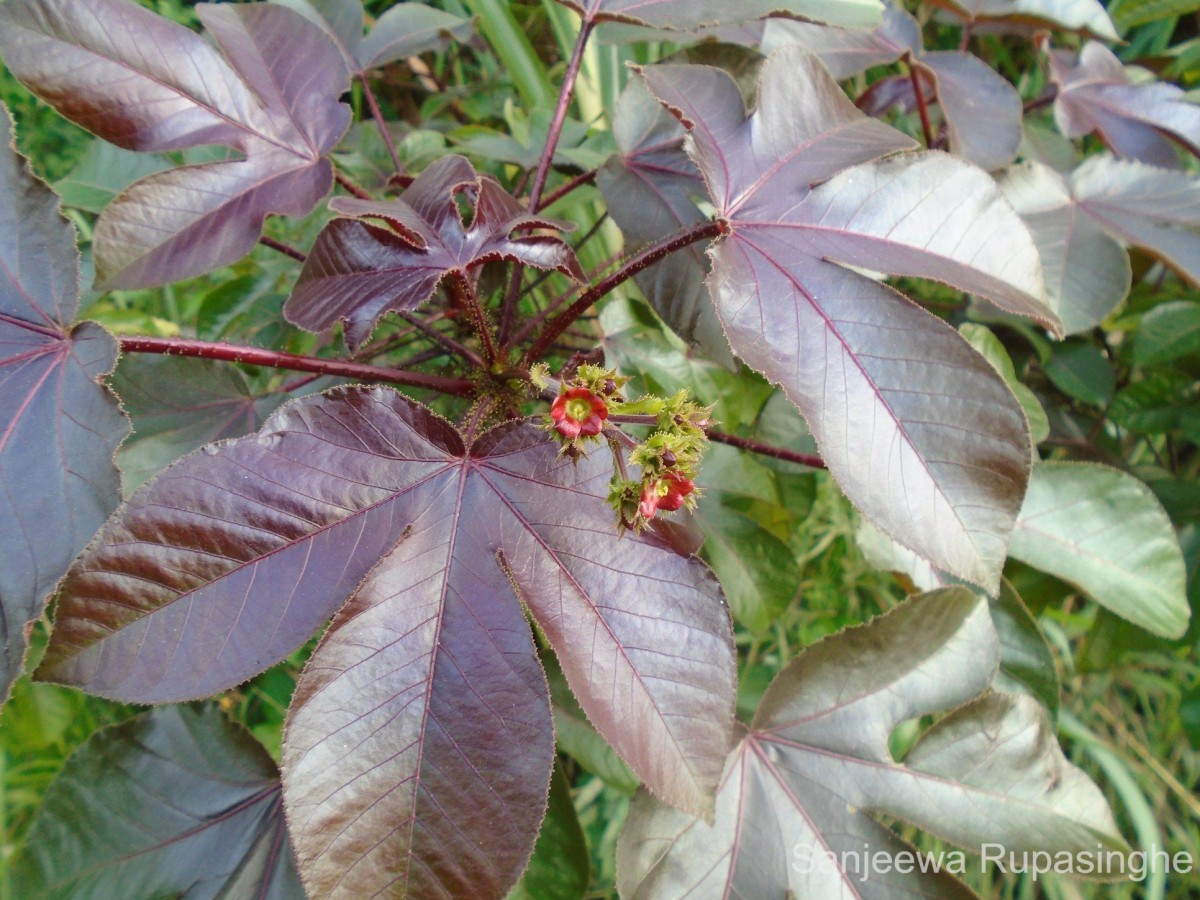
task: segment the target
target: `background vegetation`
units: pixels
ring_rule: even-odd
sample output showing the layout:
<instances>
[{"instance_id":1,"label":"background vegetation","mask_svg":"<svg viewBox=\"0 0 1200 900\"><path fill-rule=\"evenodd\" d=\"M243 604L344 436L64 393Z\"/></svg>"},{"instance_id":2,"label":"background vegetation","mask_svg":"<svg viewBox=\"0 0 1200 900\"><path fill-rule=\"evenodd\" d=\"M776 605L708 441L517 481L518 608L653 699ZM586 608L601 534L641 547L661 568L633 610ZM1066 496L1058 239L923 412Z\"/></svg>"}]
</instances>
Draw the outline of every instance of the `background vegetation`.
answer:
<instances>
[{"instance_id":1,"label":"background vegetation","mask_svg":"<svg viewBox=\"0 0 1200 900\"><path fill-rule=\"evenodd\" d=\"M1172 517L1184 549L1192 611L1200 608L1200 365L1199 293L1135 250L1133 292L1100 327L1061 343L1046 342L1034 328L1005 318L994 325L1020 377L1041 401L1050 419L1043 457L1102 461L1130 472L1149 484ZM1068 755L1105 789L1123 831L1136 845L1200 854L1200 628L1194 613L1189 633L1177 642L1154 638L1083 598L1071 585L1012 562L1007 573L1049 639L1063 686L1058 730ZM523 112L531 104L549 105L572 41L573 18L555 3L442 0L447 11L479 16L476 37L411 64L396 63L383 71L378 97L396 117L420 123L400 134L400 155L416 169L443 147L452 146L511 187L517 161L537 152L545 118ZM717 447L706 465L715 514L737 517L736 506L719 503L722 479L774 474L788 502L770 508L777 538L756 579L764 611L756 631L739 624L740 711L751 711L768 682L803 646L900 603L908 585L872 566L861 545L859 519L825 473L728 456ZM168 288L94 296L82 314L115 332L220 338L235 320L263 346L310 353L315 338L285 326L278 311L288 287L272 275L270 250L258 249L251 261ZM98 727L123 720L138 710L25 678L18 682L0 728L1 900L12 897L5 864L22 840L46 788L72 751ZM562 766L586 840L590 897L615 896L614 846L635 782L593 731L567 711L558 722ZM20 150L76 207L70 212L85 242L113 179L93 158L95 140L38 102L0 68L0 97L15 114ZM764 404L768 394L690 358L638 300L633 284L571 338L584 350L600 335L635 330L641 346L660 350L641 374L650 388L669 390L686 374L712 390L702 401L730 404L726 412L765 434L782 426ZM1108 6L1124 40L1117 56L1191 89L1200 79L1199 2L1115 0ZM603 129L587 130L612 109L630 61L651 62L677 50L670 44L597 44L585 58L578 104L591 121L569 124L563 150L584 169L600 164L612 147ZM1200 873L1151 878L1142 885L1098 885L1053 877L1041 879L971 873L972 885L987 897L1179 897L1200 895ZM284 713L304 651L219 700L222 709L247 726L277 757ZM1041 66L1014 42L980 34L975 50L1019 89L1029 109L1037 110L1045 82ZM580 252L586 270L619 251L619 232L602 223ZM957 326L967 314L959 295L921 285L916 293ZM195 26L191 4L176 0L142 0L165 16ZM355 153L359 176L369 183L380 149L366 134ZM280 386L278 373L247 371L251 393L268 395ZM1053 123L1047 109L1027 122L1028 140L1050 140ZM578 219L597 195L586 187L570 196ZM44 618L34 633L31 669L47 634ZM289 232L311 238L321 220L316 216ZM391 0L367 0L368 13L381 14ZM918 134L920 123L899 117L894 124ZM955 46L959 30L947 28L942 46Z\"/></svg>"}]
</instances>

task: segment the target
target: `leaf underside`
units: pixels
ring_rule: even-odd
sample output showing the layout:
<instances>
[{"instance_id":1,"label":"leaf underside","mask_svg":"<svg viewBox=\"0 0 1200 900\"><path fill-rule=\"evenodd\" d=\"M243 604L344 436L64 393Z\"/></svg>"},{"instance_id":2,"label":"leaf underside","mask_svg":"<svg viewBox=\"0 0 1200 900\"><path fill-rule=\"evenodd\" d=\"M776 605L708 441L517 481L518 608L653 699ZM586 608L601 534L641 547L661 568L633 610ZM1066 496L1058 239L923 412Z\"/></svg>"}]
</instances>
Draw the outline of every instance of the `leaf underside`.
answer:
<instances>
[{"instance_id":1,"label":"leaf underside","mask_svg":"<svg viewBox=\"0 0 1200 900\"><path fill-rule=\"evenodd\" d=\"M1125 848L1102 793L1059 751L1052 727L1033 697L987 692L998 662L999 646L984 600L962 587L938 590L910 600L883 617L821 641L803 652L769 686L749 731L729 755L711 825L654 802L643 793L634 802L618 845L618 886L624 898L795 896L799 900L833 897L974 897L944 869L934 873L873 866L862 850L890 857L912 849L868 813L882 813L916 825L977 853L982 844L1003 845L1007 851L1095 852L1097 845L1119 851ZM957 706L922 736L901 763L893 760L887 739L898 723Z\"/></svg>"},{"instance_id":2,"label":"leaf underside","mask_svg":"<svg viewBox=\"0 0 1200 900\"><path fill-rule=\"evenodd\" d=\"M997 585L1006 547L1029 473L1028 437L1021 409L999 375L952 328L851 266L934 279L986 296L1007 309L1056 324L1058 320L1044 299L1040 263L1030 235L984 172L940 153L872 160L913 146L910 139L857 111L815 56L795 46L773 53L763 68L757 110L747 118L740 93L729 75L708 67L658 66L642 70L651 91L689 128L691 152L731 233L713 245L710 291L734 353L782 387L805 417L828 466L852 501L890 535L956 575L991 588Z\"/></svg>"}]
</instances>

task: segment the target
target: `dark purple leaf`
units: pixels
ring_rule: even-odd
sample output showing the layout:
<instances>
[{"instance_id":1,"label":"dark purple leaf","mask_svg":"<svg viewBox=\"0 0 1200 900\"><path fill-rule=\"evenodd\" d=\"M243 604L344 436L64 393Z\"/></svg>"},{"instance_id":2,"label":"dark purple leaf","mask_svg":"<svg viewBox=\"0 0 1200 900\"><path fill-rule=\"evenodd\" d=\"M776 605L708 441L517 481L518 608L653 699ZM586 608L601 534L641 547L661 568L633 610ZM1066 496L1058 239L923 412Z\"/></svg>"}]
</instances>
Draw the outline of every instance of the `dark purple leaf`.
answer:
<instances>
[{"instance_id":1,"label":"dark purple leaf","mask_svg":"<svg viewBox=\"0 0 1200 900\"><path fill-rule=\"evenodd\" d=\"M84 4L66 0L13 0L0 6L0 52L15 75L63 115L127 150L158 151L217 144L237 150L246 158L178 168L137 181L104 211L95 230L97 281L107 288L132 288L171 282L212 270L244 256L257 241L267 214L307 215L332 184L332 167L323 157L347 128L350 110L337 99L348 86L347 73L334 44L322 30L295 13L273 4L201 5L197 11L223 56L200 36L126 0L99 0Z\"/></svg>"},{"instance_id":2,"label":"dark purple leaf","mask_svg":"<svg viewBox=\"0 0 1200 900\"><path fill-rule=\"evenodd\" d=\"M288 320L302 328L319 332L345 320L347 344L354 350L368 337L380 316L391 310L412 310L428 299L446 275L467 276L487 261L505 259L545 269L556 269L578 280L585 278L570 247L560 237L512 234L519 229L561 227L548 220L530 215L490 176L479 176L465 157L451 155L432 163L397 199L383 202L338 197L330 203L334 211L359 218L338 218L329 223L317 238L284 311ZM473 219L464 225L454 196L461 194L471 200ZM360 220L379 219L389 227Z\"/></svg>"},{"instance_id":3,"label":"dark purple leaf","mask_svg":"<svg viewBox=\"0 0 1200 900\"><path fill-rule=\"evenodd\" d=\"M762 18L772 14L780 14L846 26L873 26L879 19L884 5L878 0L742 0L736 4L721 0L558 0L564 5L576 11L589 22L622 22L666 29L692 31L708 26L735 24Z\"/></svg>"},{"instance_id":4,"label":"dark purple leaf","mask_svg":"<svg viewBox=\"0 0 1200 900\"><path fill-rule=\"evenodd\" d=\"M1193 284L1200 285L1200 190L1194 178L1182 172L1157 168L1132 160L1119 160L1103 154L1090 157L1067 177L1035 162L1008 170L1001 182L1004 193L1030 227L1041 254L1049 293L1057 300L1066 332L1074 333L1095 327L1119 305L1129 291L1132 271L1123 244L1135 245L1161 259Z\"/></svg>"},{"instance_id":5,"label":"dark purple leaf","mask_svg":"<svg viewBox=\"0 0 1200 900\"><path fill-rule=\"evenodd\" d=\"M441 716L439 704L477 703L475 675L456 683L455 665L476 659L493 666L497 646L506 647L496 679L540 677L514 588L558 653L564 672L591 720L647 783L669 802L702 812L719 770L732 713L734 672L728 613L715 580L705 565L659 544L652 535L618 537L605 498L612 465L602 453L573 467L540 427L518 422L486 434L467 452L452 426L388 389L342 388L284 406L255 435L208 447L179 461L131 496L72 570L64 584L53 636L38 674L103 695L140 702L177 700L225 690L284 657L307 638L372 574L335 622L301 684L329 678L331 685L295 707L289 746L317 745L313 733L334 720L308 714L338 696L350 731L369 733L373 703L389 702L397 715L415 678L430 691L429 699L406 708L406 716ZM354 655L386 634L361 631L378 617L415 626L431 615L441 637L422 629L362 661ZM379 679L369 693L357 679L364 671ZM408 653L414 661L403 673L389 668ZM301 835L302 858L317 859ZM293 748L289 766L306 765ZM423 548L426 554L408 565L402 562ZM333 770L321 778L353 777ZM432 651L422 663L419 647Z\"/></svg>"},{"instance_id":6,"label":"dark purple leaf","mask_svg":"<svg viewBox=\"0 0 1200 900\"><path fill-rule=\"evenodd\" d=\"M977 57L965 52L949 51L923 52L920 25L914 17L903 10L889 5L879 26L871 32L775 19L768 22L763 39L764 52L794 42L818 54L839 81L859 74L872 67L904 58L907 65L915 68L931 89L945 119L951 152L992 171L1013 162L1021 139L1022 101L1013 86Z\"/></svg>"},{"instance_id":7,"label":"dark purple leaf","mask_svg":"<svg viewBox=\"0 0 1200 900\"><path fill-rule=\"evenodd\" d=\"M1100 0L931 0L936 4L952 11L971 23L1007 23L1026 30L1033 26L1048 26L1077 31L1115 42L1120 39L1109 16Z\"/></svg>"},{"instance_id":8,"label":"dark purple leaf","mask_svg":"<svg viewBox=\"0 0 1200 900\"><path fill-rule=\"evenodd\" d=\"M807 419L823 458L854 503L893 537L960 577L995 587L1029 472L1029 443L1023 414L1002 379L952 328L850 266L936 279L987 297L1003 307L1057 325L1057 318L1044 300L1039 257L1028 232L985 173L951 157L932 153L871 163L877 157L913 146L909 138L858 112L814 56L794 46L771 55L763 71L758 110L747 119L740 94L727 74L702 67L660 66L643 70L651 89L691 130L692 151L730 235L713 245L710 289L735 354L782 386Z\"/></svg>"},{"instance_id":9,"label":"dark purple leaf","mask_svg":"<svg viewBox=\"0 0 1200 900\"><path fill-rule=\"evenodd\" d=\"M941 874L926 874L918 864L906 872L871 862L876 852L896 861L911 848L869 814L873 811L921 827L975 854L984 843L1017 853L1038 850L1075 855L1126 849L1101 791L1062 755L1043 710L1032 697L988 692L1001 650L985 601L961 586L927 593L864 626L850 629L808 648L778 675L765 694L749 729L728 758L712 825L639 795L633 804L618 846L618 885L622 898L715 897L884 898L976 896L946 873L947 854L941 854ZM888 740L899 723L948 709L956 709L927 731L898 763L892 756Z\"/></svg>"},{"instance_id":10,"label":"dark purple leaf","mask_svg":"<svg viewBox=\"0 0 1200 900\"><path fill-rule=\"evenodd\" d=\"M23 668L29 623L40 614L44 598L119 501L121 480L112 457L129 428L112 393L99 382L114 366L118 347L110 335L93 322L71 327L77 312L79 259L73 227L60 215L57 198L44 183L34 177L14 148L9 114L0 111L0 547L4 547L0 580L0 703Z\"/></svg>"},{"instance_id":11,"label":"dark purple leaf","mask_svg":"<svg viewBox=\"0 0 1200 900\"><path fill-rule=\"evenodd\" d=\"M417 2L398 3L382 14L364 39L363 32L364 11L361 0L271 0L276 3L289 7L323 28L336 43L352 75L433 49L444 49L451 40L465 40L472 32L472 21Z\"/></svg>"},{"instance_id":12,"label":"dark purple leaf","mask_svg":"<svg viewBox=\"0 0 1200 900\"><path fill-rule=\"evenodd\" d=\"M1168 168L1181 168L1179 157L1170 139L1177 141L1194 155L1200 155L1200 106L1186 100L1182 89L1175 85L1158 81L1146 84L1132 84L1119 60L1105 45L1089 40L1078 55L1062 50L1048 50L1052 78L1059 89L1054 108L1056 123L1067 137L1076 138L1094 132L1120 156Z\"/></svg>"},{"instance_id":13,"label":"dark purple leaf","mask_svg":"<svg viewBox=\"0 0 1200 900\"><path fill-rule=\"evenodd\" d=\"M230 723L215 706L159 708L95 734L70 758L49 788L25 844L8 873L18 897L185 897L192 898L253 897L274 900L304 900L288 840L278 772L268 753L244 729Z\"/></svg>"},{"instance_id":14,"label":"dark purple leaf","mask_svg":"<svg viewBox=\"0 0 1200 900\"><path fill-rule=\"evenodd\" d=\"M133 423L133 433L120 449L117 459L123 474L126 495L180 457L211 442L237 437L257 430L269 414L290 397L283 392L256 394L236 365L209 360L153 354L131 354L122 358L110 382ZM328 380L315 387L328 386Z\"/></svg>"},{"instance_id":15,"label":"dark purple leaf","mask_svg":"<svg viewBox=\"0 0 1200 900\"><path fill-rule=\"evenodd\" d=\"M609 212L631 247L650 243L705 219L694 198L703 198L706 190L698 169L683 150L684 128L649 95L641 81L630 81L617 104L613 130L619 149L597 174L597 184L603 195ZM704 356L731 369L736 365L704 282L709 269L702 244L694 244L636 275L636 284L664 321L683 338L698 347Z\"/></svg>"}]
</instances>

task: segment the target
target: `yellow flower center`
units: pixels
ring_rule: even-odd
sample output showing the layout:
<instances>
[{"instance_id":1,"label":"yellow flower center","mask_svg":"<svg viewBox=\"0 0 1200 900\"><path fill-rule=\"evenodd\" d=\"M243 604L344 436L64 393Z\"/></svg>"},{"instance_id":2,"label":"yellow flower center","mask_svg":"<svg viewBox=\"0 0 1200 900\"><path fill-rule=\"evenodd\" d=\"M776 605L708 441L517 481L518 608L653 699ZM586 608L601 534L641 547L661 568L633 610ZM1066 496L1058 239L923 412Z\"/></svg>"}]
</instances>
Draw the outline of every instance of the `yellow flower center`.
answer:
<instances>
[{"instance_id":1,"label":"yellow flower center","mask_svg":"<svg viewBox=\"0 0 1200 900\"><path fill-rule=\"evenodd\" d=\"M592 415L592 405L589 399L573 399L566 402L565 409L567 415L572 421L579 422L586 421Z\"/></svg>"}]
</instances>

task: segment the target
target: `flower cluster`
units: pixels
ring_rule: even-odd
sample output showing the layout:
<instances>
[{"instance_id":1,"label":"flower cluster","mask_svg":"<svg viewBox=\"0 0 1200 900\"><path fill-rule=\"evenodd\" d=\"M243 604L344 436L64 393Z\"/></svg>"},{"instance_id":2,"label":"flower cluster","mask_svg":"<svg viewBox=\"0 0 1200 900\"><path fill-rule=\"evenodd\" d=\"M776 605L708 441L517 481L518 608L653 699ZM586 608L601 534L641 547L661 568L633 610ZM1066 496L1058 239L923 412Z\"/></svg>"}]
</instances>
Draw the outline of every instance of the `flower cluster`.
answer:
<instances>
[{"instance_id":1,"label":"flower cluster","mask_svg":"<svg viewBox=\"0 0 1200 900\"><path fill-rule=\"evenodd\" d=\"M641 530L660 512L694 507L698 493L694 480L707 439L705 429L711 424L710 410L693 402L685 390L667 398L651 395L628 401L620 392L629 379L595 365L583 364L568 378L556 383L544 366L534 367L533 382L541 390L556 391L545 426L560 442L563 454L575 460L583 455L586 441L606 438L613 453L615 473L610 485L609 503L616 510L620 527ZM616 425L651 428L644 440L638 441ZM631 478L626 458L628 450L628 463L640 467L640 478Z\"/></svg>"},{"instance_id":2,"label":"flower cluster","mask_svg":"<svg viewBox=\"0 0 1200 900\"><path fill-rule=\"evenodd\" d=\"M624 471L614 478L610 487L610 502L616 510L622 527L640 530L660 512L694 507L698 494L694 481L707 440L705 430L711 423L709 410L691 401L685 390L669 398L649 396L624 405L623 413L631 418L644 418L653 429L644 441L637 444L629 454L629 462L641 468L640 479L632 479Z\"/></svg>"}]
</instances>

